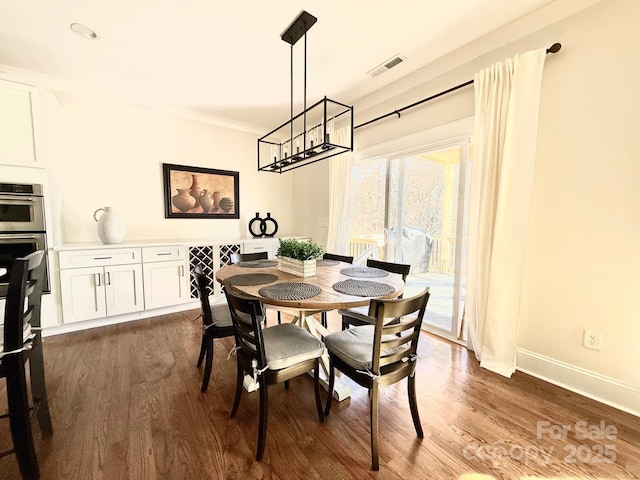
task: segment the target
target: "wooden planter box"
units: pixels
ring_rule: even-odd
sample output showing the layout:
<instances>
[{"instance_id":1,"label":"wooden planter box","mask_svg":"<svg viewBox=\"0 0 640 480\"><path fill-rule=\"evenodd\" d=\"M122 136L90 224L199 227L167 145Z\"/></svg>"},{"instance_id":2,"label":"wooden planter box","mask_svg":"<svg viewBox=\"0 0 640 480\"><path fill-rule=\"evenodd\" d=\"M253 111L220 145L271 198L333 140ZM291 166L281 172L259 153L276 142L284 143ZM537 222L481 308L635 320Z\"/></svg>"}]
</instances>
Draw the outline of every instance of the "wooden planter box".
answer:
<instances>
[{"instance_id":1,"label":"wooden planter box","mask_svg":"<svg viewBox=\"0 0 640 480\"><path fill-rule=\"evenodd\" d=\"M278 257L278 270L302 277L306 277L315 276L316 272L316 259L303 261L294 259L289 257Z\"/></svg>"}]
</instances>

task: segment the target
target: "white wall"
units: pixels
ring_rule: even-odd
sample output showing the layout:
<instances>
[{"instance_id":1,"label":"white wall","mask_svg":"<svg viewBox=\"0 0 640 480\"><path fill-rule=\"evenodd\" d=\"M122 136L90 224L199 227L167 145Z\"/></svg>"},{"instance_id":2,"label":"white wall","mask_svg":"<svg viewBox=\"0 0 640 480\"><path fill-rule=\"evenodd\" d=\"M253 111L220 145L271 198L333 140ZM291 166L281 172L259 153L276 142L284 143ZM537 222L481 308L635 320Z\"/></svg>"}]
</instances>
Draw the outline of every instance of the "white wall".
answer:
<instances>
[{"instance_id":1,"label":"white wall","mask_svg":"<svg viewBox=\"0 0 640 480\"><path fill-rule=\"evenodd\" d=\"M636 49L640 43L640 2L610 0L583 12L549 30L566 47L545 69L536 170L528 245L523 282L522 313L519 346L526 351L518 360L529 368L545 368L541 374L549 376L566 364L591 372L610 382L608 391L597 391L594 395L607 398L619 395L612 403L636 400L631 407L640 415L640 374L636 352L640 338L640 306L636 300L640 284L640 255L636 250L640 242L640 165L637 158L640 146L637 128L640 124L639 93L635 80L640 74L640 58ZM588 350L581 346L584 327L603 333L602 351Z\"/></svg>"},{"instance_id":2,"label":"white wall","mask_svg":"<svg viewBox=\"0 0 640 480\"><path fill-rule=\"evenodd\" d=\"M329 176L328 169L329 161L326 160L292 171L293 185L293 195L294 201L293 210L295 229L302 235L311 237L313 241L326 246L329 197Z\"/></svg>"},{"instance_id":3,"label":"white wall","mask_svg":"<svg viewBox=\"0 0 640 480\"><path fill-rule=\"evenodd\" d=\"M247 223L259 211L264 215L268 211L278 220L281 233L293 232L291 204L291 177L256 172L256 134L220 127L145 108L132 106L96 97L56 92L59 105L57 113L58 164L51 176L58 189L56 198L59 202L61 239L62 243L97 241L96 226L92 214L97 208L108 206L117 207L127 223L127 240L206 238L225 238L248 234ZM240 172L240 219L164 219L162 163L167 163L236 171Z\"/></svg>"},{"instance_id":4,"label":"white wall","mask_svg":"<svg viewBox=\"0 0 640 480\"><path fill-rule=\"evenodd\" d=\"M640 375L636 353L640 339L640 304L637 299L640 286L640 254L636 251L640 241L640 136L637 132L640 121L640 95L636 80L640 75L640 29L640 3L635 0L607 0L520 39L524 23L515 24L455 53L390 87L363 99L355 105L357 124L473 78L473 73L508 56L561 41L561 53L547 57L541 102L540 125L533 199L523 281L518 359L520 369L640 415ZM473 115L473 87L468 88L402 114L402 119L391 118L355 131L356 149L361 149ZM313 178L297 176L310 203L296 205L295 218L300 219L306 209L319 216L328 215L328 205L320 206L316 203L329 189L318 173ZM581 347L583 327L602 332L604 341L600 352Z\"/></svg>"}]
</instances>

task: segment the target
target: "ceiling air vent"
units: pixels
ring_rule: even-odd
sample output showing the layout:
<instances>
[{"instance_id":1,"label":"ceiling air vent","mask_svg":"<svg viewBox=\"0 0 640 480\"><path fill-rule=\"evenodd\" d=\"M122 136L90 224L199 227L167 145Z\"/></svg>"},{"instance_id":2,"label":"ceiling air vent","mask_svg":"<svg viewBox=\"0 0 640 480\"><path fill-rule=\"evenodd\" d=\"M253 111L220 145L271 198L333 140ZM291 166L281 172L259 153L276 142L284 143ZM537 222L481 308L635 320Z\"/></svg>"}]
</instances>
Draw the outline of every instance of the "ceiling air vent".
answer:
<instances>
[{"instance_id":1,"label":"ceiling air vent","mask_svg":"<svg viewBox=\"0 0 640 480\"><path fill-rule=\"evenodd\" d=\"M405 60L406 58L397 54L396 54L371 70L366 74L373 78L379 75L394 67Z\"/></svg>"}]
</instances>

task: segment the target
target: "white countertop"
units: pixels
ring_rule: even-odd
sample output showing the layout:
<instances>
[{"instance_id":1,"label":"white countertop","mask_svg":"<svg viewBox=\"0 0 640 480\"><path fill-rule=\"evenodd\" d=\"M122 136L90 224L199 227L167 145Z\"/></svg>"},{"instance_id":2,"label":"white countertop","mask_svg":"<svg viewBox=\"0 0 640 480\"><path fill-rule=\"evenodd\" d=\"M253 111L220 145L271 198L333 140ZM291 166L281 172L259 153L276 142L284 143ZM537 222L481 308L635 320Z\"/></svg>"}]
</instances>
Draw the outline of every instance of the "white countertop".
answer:
<instances>
[{"instance_id":1,"label":"white countertop","mask_svg":"<svg viewBox=\"0 0 640 480\"><path fill-rule=\"evenodd\" d=\"M84 242L60 244L51 248L55 251L95 249L101 248L118 248L147 247L170 245L209 245L230 243L275 240L282 238L308 238L294 235L279 235L275 237L241 237L216 239L210 238L171 239L135 240L126 241L116 244L104 244L98 241L94 242Z\"/></svg>"}]
</instances>

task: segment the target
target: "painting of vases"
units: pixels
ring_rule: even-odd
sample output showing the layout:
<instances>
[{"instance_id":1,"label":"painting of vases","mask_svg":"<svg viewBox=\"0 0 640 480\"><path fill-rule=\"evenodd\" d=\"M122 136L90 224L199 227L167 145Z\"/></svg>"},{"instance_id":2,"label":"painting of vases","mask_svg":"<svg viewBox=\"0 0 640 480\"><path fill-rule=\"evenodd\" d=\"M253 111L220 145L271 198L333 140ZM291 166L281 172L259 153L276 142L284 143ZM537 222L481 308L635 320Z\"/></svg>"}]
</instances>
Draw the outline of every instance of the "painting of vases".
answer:
<instances>
[{"instance_id":1,"label":"painting of vases","mask_svg":"<svg viewBox=\"0 0 640 480\"><path fill-rule=\"evenodd\" d=\"M239 218L239 176L238 172L169 164L163 164L163 169L165 200L165 218Z\"/></svg>"}]
</instances>

